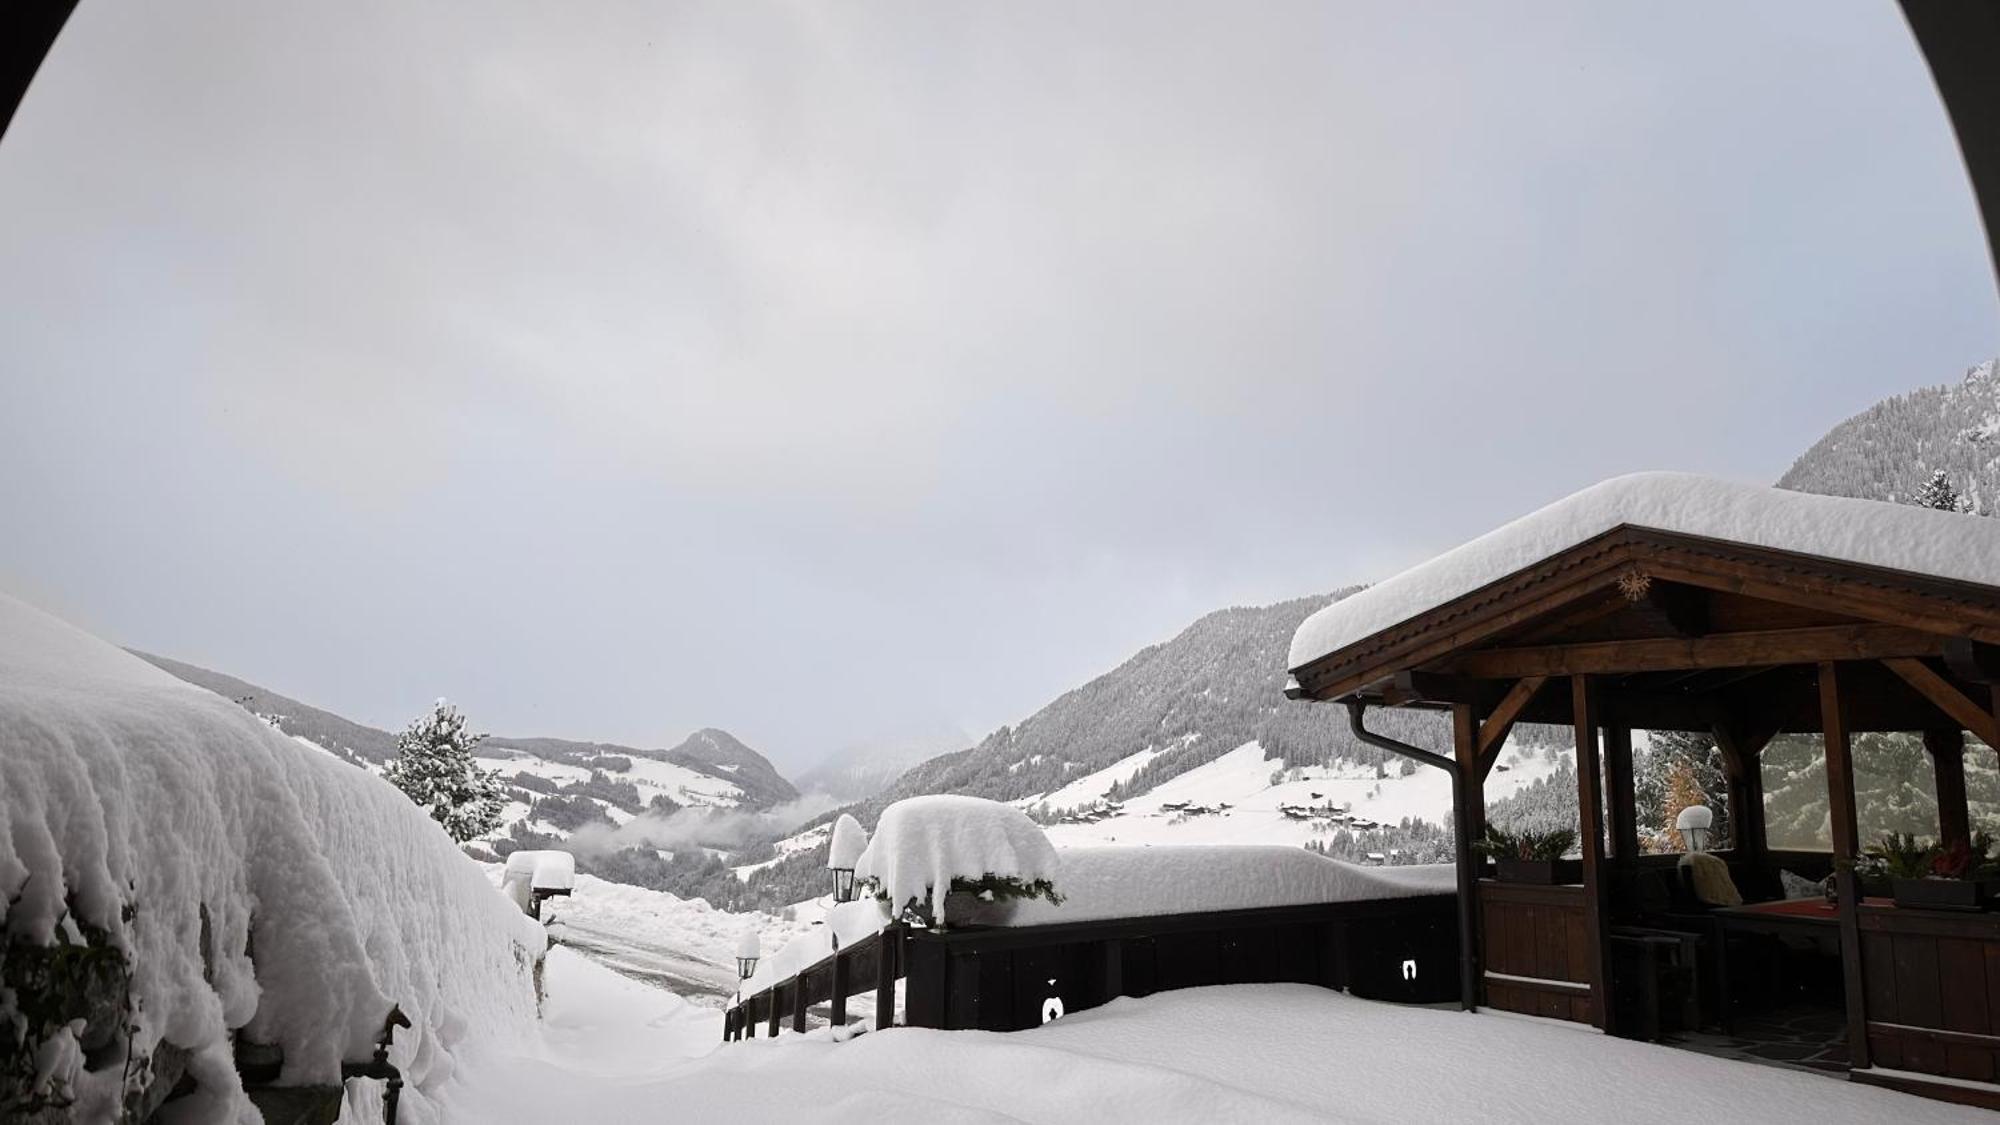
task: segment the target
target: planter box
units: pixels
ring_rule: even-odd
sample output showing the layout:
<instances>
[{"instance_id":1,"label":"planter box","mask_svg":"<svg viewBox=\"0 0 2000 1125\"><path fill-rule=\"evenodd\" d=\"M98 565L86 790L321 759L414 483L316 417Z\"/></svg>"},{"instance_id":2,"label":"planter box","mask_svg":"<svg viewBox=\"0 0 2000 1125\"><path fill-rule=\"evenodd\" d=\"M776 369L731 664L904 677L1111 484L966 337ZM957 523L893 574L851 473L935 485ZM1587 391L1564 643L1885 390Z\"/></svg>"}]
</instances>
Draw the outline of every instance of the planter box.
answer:
<instances>
[{"instance_id":1,"label":"planter box","mask_svg":"<svg viewBox=\"0 0 2000 1125\"><path fill-rule=\"evenodd\" d=\"M1003 926L1009 923L1019 909L1019 900L1010 898L993 901L984 900L969 892L949 890L943 905L946 927L981 926Z\"/></svg>"},{"instance_id":2,"label":"planter box","mask_svg":"<svg viewBox=\"0 0 2000 1125\"><path fill-rule=\"evenodd\" d=\"M1582 882L1581 859L1531 860L1496 858L1495 863L1498 880L1502 882L1541 885L1573 884Z\"/></svg>"},{"instance_id":3,"label":"planter box","mask_svg":"<svg viewBox=\"0 0 2000 1125\"><path fill-rule=\"evenodd\" d=\"M2000 879L1960 880L1949 879L1897 878L1892 881L1894 902L1898 907L1976 912L1991 909L2000 893Z\"/></svg>"}]
</instances>

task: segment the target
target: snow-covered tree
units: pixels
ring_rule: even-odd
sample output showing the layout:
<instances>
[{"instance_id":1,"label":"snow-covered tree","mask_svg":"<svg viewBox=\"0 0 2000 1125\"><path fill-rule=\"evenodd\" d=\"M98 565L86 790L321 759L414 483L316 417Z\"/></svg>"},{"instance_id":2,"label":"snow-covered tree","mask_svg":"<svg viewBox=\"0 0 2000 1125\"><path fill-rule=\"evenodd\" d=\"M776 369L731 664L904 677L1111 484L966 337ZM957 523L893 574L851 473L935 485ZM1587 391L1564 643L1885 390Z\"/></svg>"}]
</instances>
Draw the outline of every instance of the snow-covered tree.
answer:
<instances>
[{"instance_id":1,"label":"snow-covered tree","mask_svg":"<svg viewBox=\"0 0 2000 1125\"><path fill-rule=\"evenodd\" d=\"M1677 826L1680 814L1689 807L1710 807L1710 798L1697 779L1694 763L1685 757L1675 757L1669 770L1663 812L1663 827L1674 851L1689 851L1685 838Z\"/></svg>"},{"instance_id":2,"label":"snow-covered tree","mask_svg":"<svg viewBox=\"0 0 2000 1125\"><path fill-rule=\"evenodd\" d=\"M440 698L429 713L416 719L396 737L397 757L388 764L383 776L427 811L457 843L465 843L499 827L506 791L497 771L481 770L475 763L472 750L486 735L467 733L465 716Z\"/></svg>"},{"instance_id":3,"label":"snow-covered tree","mask_svg":"<svg viewBox=\"0 0 2000 1125\"><path fill-rule=\"evenodd\" d=\"M1912 500L1914 504L1935 509L1956 512L1963 510L1963 503L1947 472L1941 469L1934 471Z\"/></svg>"}]
</instances>

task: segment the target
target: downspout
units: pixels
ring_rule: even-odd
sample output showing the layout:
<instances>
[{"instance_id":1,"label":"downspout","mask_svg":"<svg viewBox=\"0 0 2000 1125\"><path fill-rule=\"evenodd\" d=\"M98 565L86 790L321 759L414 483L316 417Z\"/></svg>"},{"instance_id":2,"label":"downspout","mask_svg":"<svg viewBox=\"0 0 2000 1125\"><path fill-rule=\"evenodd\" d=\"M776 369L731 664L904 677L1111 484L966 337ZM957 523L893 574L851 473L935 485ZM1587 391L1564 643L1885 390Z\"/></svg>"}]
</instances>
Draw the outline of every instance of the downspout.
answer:
<instances>
[{"instance_id":1,"label":"downspout","mask_svg":"<svg viewBox=\"0 0 2000 1125\"><path fill-rule=\"evenodd\" d=\"M1459 920L1461 1003L1463 1010L1473 1011L1477 1009L1478 963L1476 953L1475 905L1476 875L1471 848L1471 821L1468 797L1468 779L1451 759L1366 729L1364 721L1368 703L1350 699L1346 704L1351 732L1362 743L1448 772L1452 779L1458 916Z\"/></svg>"},{"instance_id":2,"label":"downspout","mask_svg":"<svg viewBox=\"0 0 2000 1125\"><path fill-rule=\"evenodd\" d=\"M1440 755L1368 730L1364 726L1364 718L1368 704L1357 700L1348 700L1346 704L1352 733L1357 739L1365 744L1445 770L1456 776L1455 762Z\"/></svg>"}]
</instances>

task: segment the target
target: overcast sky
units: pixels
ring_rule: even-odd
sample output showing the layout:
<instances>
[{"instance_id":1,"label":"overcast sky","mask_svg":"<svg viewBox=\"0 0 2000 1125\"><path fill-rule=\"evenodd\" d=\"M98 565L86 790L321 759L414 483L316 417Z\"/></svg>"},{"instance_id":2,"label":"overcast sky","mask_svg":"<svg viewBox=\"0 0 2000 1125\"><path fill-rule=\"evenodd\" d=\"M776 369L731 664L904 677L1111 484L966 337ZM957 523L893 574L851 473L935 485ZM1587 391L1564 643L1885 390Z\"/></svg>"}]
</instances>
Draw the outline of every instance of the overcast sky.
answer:
<instances>
[{"instance_id":1,"label":"overcast sky","mask_svg":"<svg viewBox=\"0 0 2000 1125\"><path fill-rule=\"evenodd\" d=\"M369 723L396 727L441 694L463 703L480 729L666 745L703 725L726 727L792 770L844 744L953 726L975 736L1022 716L1208 611L1370 581L1612 473L1670 467L1768 483L1829 426L1884 395L1952 379L2000 349L1993 271L1945 115L1894 3L796 3L249 3L83 0L0 148L0 586L117 641L224 670Z\"/></svg>"}]
</instances>

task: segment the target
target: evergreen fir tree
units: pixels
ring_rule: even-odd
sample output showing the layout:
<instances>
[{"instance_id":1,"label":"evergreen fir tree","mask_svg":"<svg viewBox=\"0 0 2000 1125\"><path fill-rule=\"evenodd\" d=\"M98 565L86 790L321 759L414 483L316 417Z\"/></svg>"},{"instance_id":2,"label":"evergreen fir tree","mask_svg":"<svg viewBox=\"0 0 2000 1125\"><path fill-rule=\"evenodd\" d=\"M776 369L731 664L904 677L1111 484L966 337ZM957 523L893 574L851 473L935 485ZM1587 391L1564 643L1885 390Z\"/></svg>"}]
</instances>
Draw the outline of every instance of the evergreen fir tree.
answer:
<instances>
[{"instance_id":1,"label":"evergreen fir tree","mask_svg":"<svg viewBox=\"0 0 2000 1125\"><path fill-rule=\"evenodd\" d=\"M1945 470L1940 469L1934 471L1912 501L1917 505L1941 510L1957 512L1964 510L1961 498Z\"/></svg>"},{"instance_id":2,"label":"evergreen fir tree","mask_svg":"<svg viewBox=\"0 0 2000 1125\"><path fill-rule=\"evenodd\" d=\"M1698 732L1650 731L1646 749L1635 753L1635 803L1643 848L1656 852L1683 850L1672 824L1685 804L1673 805L1676 778L1684 771L1691 777L1692 788L1702 794L1715 815L1711 839L1714 848L1733 838L1727 801L1728 781L1720 750L1710 735Z\"/></svg>"},{"instance_id":3,"label":"evergreen fir tree","mask_svg":"<svg viewBox=\"0 0 2000 1125\"><path fill-rule=\"evenodd\" d=\"M497 771L479 770L471 752L486 735L466 733L466 718L441 698L429 713L413 721L396 739L398 753L385 770L383 776L428 812L456 842L463 843L495 830L500 823L506 791Z\"/></svg>"}]
</instances>

